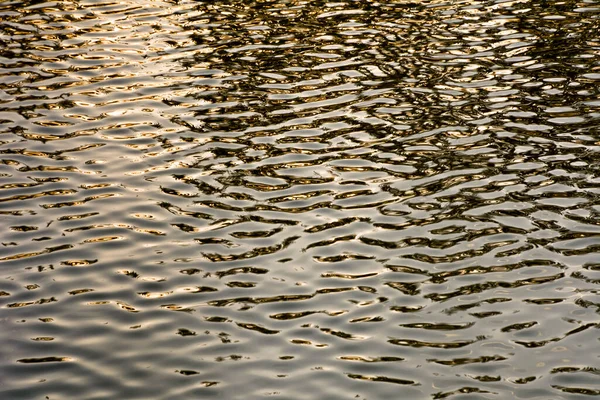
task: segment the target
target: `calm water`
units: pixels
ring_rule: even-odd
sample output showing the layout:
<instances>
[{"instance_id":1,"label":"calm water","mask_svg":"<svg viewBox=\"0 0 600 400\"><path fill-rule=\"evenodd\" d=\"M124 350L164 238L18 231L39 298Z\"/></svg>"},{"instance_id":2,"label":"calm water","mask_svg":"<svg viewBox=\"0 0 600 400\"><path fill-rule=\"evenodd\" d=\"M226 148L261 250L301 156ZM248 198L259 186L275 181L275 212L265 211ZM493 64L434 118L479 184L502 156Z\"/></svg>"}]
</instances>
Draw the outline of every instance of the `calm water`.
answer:
<instances>
[{"instance_id":1,"label":"calm water","mask_svg":"<svg viewBox=\"0 0 600 400\"><path fill-rule=\"evenodd\" d=\"M596 1L350 1L331 3L316 0L192 1L93 0L48 2L9 0L0 4L0 399L391 399L578 399L600 396L600 3Z\"/></svg>"}]
</instances>

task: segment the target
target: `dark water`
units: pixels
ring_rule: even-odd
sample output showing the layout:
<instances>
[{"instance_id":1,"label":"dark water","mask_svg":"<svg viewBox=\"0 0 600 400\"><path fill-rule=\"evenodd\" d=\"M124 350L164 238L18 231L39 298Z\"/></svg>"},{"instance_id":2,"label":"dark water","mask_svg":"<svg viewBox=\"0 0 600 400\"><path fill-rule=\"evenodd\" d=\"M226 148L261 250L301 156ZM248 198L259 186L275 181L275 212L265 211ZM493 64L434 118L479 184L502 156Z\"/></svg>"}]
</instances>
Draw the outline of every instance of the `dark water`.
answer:
<instances>
[{"instance_id":1,"label":"dark water","mask_svg":"<svg viewBox=\"0 0 600 400\"><path fill-rule=\"evenodd\" d=\"M387 399L576 399L600 396L600 3L596 1L349 1L333 3L303 0L241 1L8 1L0 4L0 394L2 399Z\"/></svg>"}]
</instances>

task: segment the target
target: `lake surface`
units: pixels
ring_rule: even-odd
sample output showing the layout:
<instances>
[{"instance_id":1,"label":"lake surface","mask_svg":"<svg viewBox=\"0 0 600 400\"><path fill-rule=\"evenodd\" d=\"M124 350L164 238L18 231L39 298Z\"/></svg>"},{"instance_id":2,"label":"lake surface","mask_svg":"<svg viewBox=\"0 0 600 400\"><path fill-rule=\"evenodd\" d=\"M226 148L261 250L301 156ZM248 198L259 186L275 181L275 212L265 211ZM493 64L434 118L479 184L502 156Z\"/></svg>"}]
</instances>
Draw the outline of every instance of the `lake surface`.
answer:
<instances>
[{"instance_id":1,"label":"lake surface","mask_svg":"<svg viewBox=\"0 0 600 400\"><path fill-rule=\"evenodd\" d=\"M600 396L600 5L598 1L350 1L330 3L316 0L228 1L8 1L0 5L0 399L394 399L582 399Z\"/></svg>"}]
</instances>

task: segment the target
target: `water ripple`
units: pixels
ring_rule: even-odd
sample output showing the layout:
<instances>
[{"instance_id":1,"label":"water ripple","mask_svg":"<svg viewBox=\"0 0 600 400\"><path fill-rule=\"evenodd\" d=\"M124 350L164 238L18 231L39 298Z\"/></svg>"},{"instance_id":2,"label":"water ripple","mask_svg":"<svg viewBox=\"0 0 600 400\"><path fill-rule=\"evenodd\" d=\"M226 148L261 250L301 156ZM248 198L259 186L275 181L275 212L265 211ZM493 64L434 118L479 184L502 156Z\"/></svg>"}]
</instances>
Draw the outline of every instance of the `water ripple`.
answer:
<instances>
[{"instance_id":1,"label":"water ripple","mask_svg":"<svg viewBox=\"0 0 600 400\"><path fill-rule=\"evenodd\" d=\"M509 1L279 1L93 1L37 2L18 0L0 4L0 282L1 399L50 398L280 398L307 399L469 398L569 399L600 395L598 360L593 350L598 338L600 218L599 142L600 8L595 0L561 2Z\"/></svg>"}]
</instances>

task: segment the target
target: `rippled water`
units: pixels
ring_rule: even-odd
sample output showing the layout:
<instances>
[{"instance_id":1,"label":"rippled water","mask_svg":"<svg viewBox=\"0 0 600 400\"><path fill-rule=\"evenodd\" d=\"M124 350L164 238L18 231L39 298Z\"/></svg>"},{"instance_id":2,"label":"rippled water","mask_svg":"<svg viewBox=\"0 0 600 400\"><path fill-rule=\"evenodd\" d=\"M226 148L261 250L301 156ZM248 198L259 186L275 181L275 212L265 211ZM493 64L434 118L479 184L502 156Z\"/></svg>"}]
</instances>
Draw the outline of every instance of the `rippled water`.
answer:
<instances>
[{"instance_id":1,"label":"rippled water","mask_svg":"<svg viewBox=\"0 0 600 400\"><path fill-rule=\"evenodd\" d=\"M316 0L226 1L179 1L103 0L47 2L10 0L0 6L0 399L185 399L197 398L368 399L574 399L600 395L600 4L596 1L350 1L331 3Z\"/></svg>"}]
</instances>

